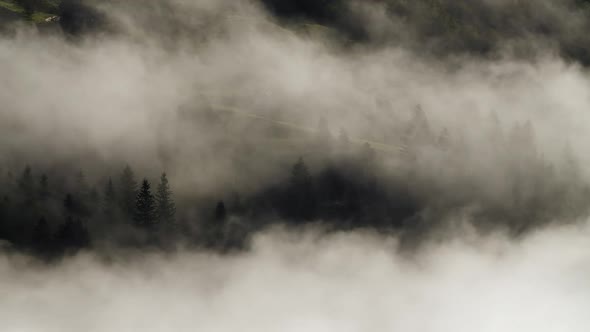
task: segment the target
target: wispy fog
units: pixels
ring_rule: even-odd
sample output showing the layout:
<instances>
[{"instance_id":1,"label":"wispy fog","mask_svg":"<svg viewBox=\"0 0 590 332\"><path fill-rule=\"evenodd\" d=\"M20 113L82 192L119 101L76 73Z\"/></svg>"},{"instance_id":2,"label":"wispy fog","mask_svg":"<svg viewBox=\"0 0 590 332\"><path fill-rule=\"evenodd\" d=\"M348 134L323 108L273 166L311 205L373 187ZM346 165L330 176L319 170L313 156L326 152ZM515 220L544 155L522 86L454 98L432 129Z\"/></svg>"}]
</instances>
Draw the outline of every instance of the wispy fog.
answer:
<instances>
[{"instance_id":1,"label":"wispy fog","mask_svg":"<svg viewBox=\"0 0 590 332\"><path fill-rule=\"evenodd\" d=\"M505 131L518 123L532 122L542 155L553 160L561 158L559 151L569 142L578 154L586 150L589 97L586 70L574 63L565 62L550 46L541 47L538 55L530 58L514 57L500 49L497 58L489 59L463 55L437 60L428 48L417 51L396 43L373 47L360 45L343 46L339 38L318 28L288 30L258 6L248 2L174 1L143 6L103 5L112 31L100 33L78 40L36 33L26 28L0 40L2 83L0 91L3 159L18 163L50 163L84 153L93 162L117 161L152 167L154 172L165 168L180 186L198 184L200 188L213 188L235 176L232 159L240 151L230 151L236 142L250 141L264 151L271 144L259 130L236 127L213 128L191 119L191 115L209 109L231 118L246 119L253 114L314 130L321 118L325 118L331 133L336 136L342 129L354 138L399 146L405 124L418 104L424 109L435 132L448 128L451 134L481 149L488 143L481 133L490 113L496 112ZM266 160L255 160L253 170L238 178L264 180L274 166ZM220 134L228 141L229 148L215 151ZM43 151L52 151L49 156L40 157ZM218 184L210 183L212 176L218 180Z\"/></svg>"},{"instance_id":2,"label":"wispy fog","mask_svg":"<svg viewBox=\"0 0 590 332\"><path fill-rule=\"evenodd\" d=\"M590 231L587 225L590 202L590 80L585 53L589 15L574 10L574 2L480 0L466 6L450 1L355 1L336 1L330 9L343 15L319 14L294 15L274 1L174 0L87 2L100 23L79 33L18 22L0 35L0 331L15 331L217 331L386 331L513 332L587 331L590 324ZM170 228L142 227L134 205L139 183L132 179L131 167L140 181L144 176L176 203L168 205Z\"/></svg>"}]
</instances>

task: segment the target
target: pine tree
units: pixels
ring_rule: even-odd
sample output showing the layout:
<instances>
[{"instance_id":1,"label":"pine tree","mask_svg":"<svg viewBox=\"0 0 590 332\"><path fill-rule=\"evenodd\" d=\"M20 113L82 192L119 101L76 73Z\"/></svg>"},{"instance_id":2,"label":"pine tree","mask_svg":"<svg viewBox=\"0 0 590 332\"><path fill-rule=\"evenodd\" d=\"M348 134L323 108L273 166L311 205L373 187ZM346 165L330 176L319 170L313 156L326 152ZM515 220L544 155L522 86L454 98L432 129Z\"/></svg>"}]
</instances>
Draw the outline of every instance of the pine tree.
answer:
<instances>
[{"instance_id":1,"label":"pine tree","mask_svg":"<svg viewBox=\"0 0 590 332\"><path fill-rule=\"evenodd\" d=\"M104 196L103 205L103 211L106 217L110 219L114 217L116 209L116 195L112 179L110 177L105 188L103 196Z\"/></svg>"},{"instance_id":2,"label":"pine tree","mask_svg":"<svg viewBox=\"0 0 590 332\"><path fill-rule=\"evenodd\" d=\"M131 218L135 216L135 205L137 194L137 183L133 172L131 168L127 165L123 171L120 181L119 196L121 208L127 218Z\"/></svg>"},{"instance_id":3,"label":"pine tree","mask_svg":"<svg viewBox=\"0 0 590 332\"><path fill-rule=\"evenodd\" d=\"M146 228L153 227L155 223L156 211L156 203L154 197L151 192L151 187L149 181L146 179L144 179L136 199L135 216L135 220L137 225Z\"/></svg>"},{"instance_id":4,"label":"pine tree","mask_svg":"<svg viewBox=\"0 0 590 332\"><path fill-rule=\"evenodd\" d=\"M175 216L176 210L174 202L172 198L172 194L169 183L167 178L166 173L162 173L156 194L156 213L158 221L162 226L169 227L173 227L175 223Z\"/></svg>"},{"instance_id":5,"label":"pine tree","mask_svg":"<svg viewBox=\"0 0 590 332\"><path fill-rule=\"evenodd\" d=\"M66 216L71 216L78 213L79 212L78 205L75 200L72 194L71 193L67 193L64 199L63 204Z\"/></svg>"},{"instance_id":6,"label":"pine tree","mask_svg":"<svg viewBox=\"0 0 590 332\"><path fill-rule=\"evenodd\" d=\"M78 213L82 216L89 217L92 213L92 207L96 202L91 195L91 191L84 174L80 169L76 175L75 186L75 193L74 195L76 204L77 204Z\"/></svg>"},{"instance_id":7,"label":"pine tree","mask_svg":"<svg viewBox=\"0 0 590 332\"><path fill-rule=\"evenodd\" d=\"M301 157L293 167L291 173L290 186L287 204L287 211L290 217L297 219L310 219L314 217L316 205L312 179L306 165Z\"/></svg>"},{"instance_id":8,"label":"pine tree","mask_svg":"<svg viewBox=\"0 0 590 332\"><path fill-rule=\"evenodd\" d=\"M223 246L224 235L224 231L226 226L227 212L224 201L220 201L216 203L214 213L211 218L203 225L202 233L202 241L206 247L211 248L219 248Z\"/></svg>"},{"instance_id":9,"label":"pine tree","mask_svg":"<svg viewBox=\"0 0 590 332\"><path fill-rule=\"evenodd\" d=\"M306 185L310 182L311 178L308 170L306 165L303 160L303 158L299 158L297 162L293 167L291 173L291 184L294 186L299 186Z\"/></svg>"},{"instance_id":10,"label":"pine tree","mask_svg":"<svg viewBox=\"0 0 590 332\"><path fill-rule=\"evenodd\" d=\"M226 219L227 215L225 204L223 201L219 201L216 206L215 213L215 219L220 222L222 222Z\"/></svg>"},{"instance_id":11,"label":"pine tree","mask_svg":"<svg viewBox=\"0 0 590 332\"><path fill-rule=\"evenodd\" d=\"M69 251L74 251L90 246L90 236L88 230L84 226L80 220L75 220L71 217L68 217L64 223L60 225L54 237L57 246L62 250L66 252Z\"/></svg>"},{"instance_id":12,"label":"pine tree","mask_svg":"<svg viewBox=\"0 0 590 332\"><path fill-rule=\"evenodd\" d=\"M450 133L449 132L447 128L443 128L437 140L437 146L441 149L445 150L449 148L451 143Z\"/></svg>"},{"instance_id":13,"label":"pine tree","mask_svg":"<svg viewBox=\"0 0 590 332\"><path fill-rule=\"evenodd\" d=\"M50 195L49 190L48 177L46 174L42 174L41 178L40 176L39 189L39 196L42 200L46 200L49 196Z\"/></svg>"},{"instance_id":14,"label":"pine tree","mask_svg":"<svg viewBox=\"0 0 590 332\"><path fill-rule=\"evenodd\" d=\"M34 191L34 182L31 168L30 166L26 166L21 176L18 181L18 185L20 193L25 203L29 204L33 201Z\"/></svg>"},{"instance_id":15,"label":"pine tree","mask_svg":"<svg viewBox=\"0 0 590 332\"><path fill-rule=\"evenodd\" d=\"M89 187L84 174L82 170L78 170L80 171L76 174L76 190L79 197L87 198L86 197L89 192Z\"/></svg>"},{"instance_id":16,"label":"pine tree","mask_svg":"<svg viewBox=\"0 0 590 332\"><path fill-rule=\"evenodd\" d=\"M87 199L88 206L90 214L93 214L100 210L101 198L101 196L96 186L92 186L89 191Z\"/></svg>"},{"instance_id":17,"label":"pine tree","mask_svg":"<svg viewBox=\"0 0 590 332\"><path fill-rule=\"evenodd\" d=\"M434 140L430 125L426 115L423 109L419 105L415 108L413 116L406 130L405 139L406 143L409 144L426 145L434 143Z\"/></svg>"}]
</instances>

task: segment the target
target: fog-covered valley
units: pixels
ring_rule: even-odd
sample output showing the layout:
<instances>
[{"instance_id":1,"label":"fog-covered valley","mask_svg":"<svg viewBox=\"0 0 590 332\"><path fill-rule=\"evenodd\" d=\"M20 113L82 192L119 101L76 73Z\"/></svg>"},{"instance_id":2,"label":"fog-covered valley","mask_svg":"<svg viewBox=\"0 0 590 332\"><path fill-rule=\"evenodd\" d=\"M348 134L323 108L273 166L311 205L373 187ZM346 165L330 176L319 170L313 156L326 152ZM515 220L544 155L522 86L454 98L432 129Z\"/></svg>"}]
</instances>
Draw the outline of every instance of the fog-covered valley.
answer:
<instances>
[{"instance_id":1,"label":"fog-covered valley","mask_svg":"<svg viewBox=\"0 0 590 332\"><path fill-rule=\"evenodd\" d=\"M480 0L462 4L446 1L248 1L172 0L168 1L0 1L0 45L0 319L8 331L105 331L262 330L361 331L372 330L581 331L587 324L589 257L588 223L590 196L588 145L590 97L585 29L590 21L590 10L584 1L565 2Z\"/></svg>"}]
</instances>

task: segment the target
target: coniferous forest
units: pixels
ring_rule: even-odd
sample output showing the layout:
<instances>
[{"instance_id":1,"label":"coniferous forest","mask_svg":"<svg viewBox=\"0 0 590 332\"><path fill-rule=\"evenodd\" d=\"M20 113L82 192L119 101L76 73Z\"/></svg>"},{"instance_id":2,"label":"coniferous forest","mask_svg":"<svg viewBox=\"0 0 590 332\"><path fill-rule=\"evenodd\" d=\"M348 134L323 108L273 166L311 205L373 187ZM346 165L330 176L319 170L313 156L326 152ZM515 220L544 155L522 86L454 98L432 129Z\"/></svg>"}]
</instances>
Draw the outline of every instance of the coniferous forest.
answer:
<instances>
[{"instance_id":1,"label":"coniferous forest","mask_svg":"<svg viewBox=\"0 0 590 332\"><path fill-rule=\"evenodd\" d=\"M562 147L559 169L537 152L534 128L530 122L514 124L508 132L503 132L494 113L486 119L486 137L491 143L485 153L493 157L496 165L482 171L502 181L490 189L487 180L478 180L477 160L441 170L444 176L430 174L431 166L452 164L454 160L469 160L481 152L463 142L446 128L432 129L424 110L418 106L403 128L397 144L402 148L393 152L378 145L374 149L369 142L352 142L345 131L333 136L325 119L321 119L312 134L290 132L275 124L262 124L270 130L269 137L295 135L304 140L299 157L295 151L290 160L280 160L282 172L276 180L247 192L229 190L214 196L178 196L166 173L150 175L139 174L128 164L115 172L89 178L83 170L71 166L72 172L34 168L27 164L24 168L5 171L0 209L0 235L7 246L48 258L74 253L81 249L130 248L140 247L169 250L179 245L221 251L247 249L250 235L276 224L297 227L314 224L333 230L373 229L380 232L396 234L413 246L420 243L420 238L447 226L447 222L463 211L469 211L472 224L482 231L506 231L514 236L555 222L555 217L561 223L576 222L587 215L590 198L590 187L584 183L578 161L568 146ZM309 155L315 166L311 169L304 156ZM456 181L457 187L447 184Z\"/></svg>"},{"instance_id":2,"label":"coniferous forest","mask_svg":"<svg viewBox=\"0 0 590 332\"><path fill-rule=\"evenodd\" d=\"M170 332L207 331L216 332L369 332L373 331L468 332L586 332L590 324L590 38L590 0L0 0L0 332Z\"/></svg>"}]
</instances>

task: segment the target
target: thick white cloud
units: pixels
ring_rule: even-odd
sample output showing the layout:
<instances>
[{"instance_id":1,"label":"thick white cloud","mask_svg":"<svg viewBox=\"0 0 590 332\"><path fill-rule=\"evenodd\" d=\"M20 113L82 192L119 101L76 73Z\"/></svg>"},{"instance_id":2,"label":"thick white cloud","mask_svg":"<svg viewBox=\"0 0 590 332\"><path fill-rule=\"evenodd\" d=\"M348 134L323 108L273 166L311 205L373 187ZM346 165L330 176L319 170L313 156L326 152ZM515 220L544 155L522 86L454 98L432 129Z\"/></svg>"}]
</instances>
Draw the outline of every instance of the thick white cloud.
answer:
<instances>
[{"instance_id":1,"label":"thick white cloud","mask_svg":"<svg viewBox=\"0 0 590 332\"><path fill-rule=\"evenodd\" d=\"M532 61L507 57L490 60L464 58L436 61L398 46L344 50L312 34L298 34L280 27L251 3L184 1L172 6L173 11L118 13L114 19L125 32L75 41L23 31L15 37L0 36L0 162L14 155L29 163L94 154L108 162L128 162L156 173L166 168L178 194L222 190L235 186L261 186L277 174L275 162L246 157L248 164L236 165L232 145L250 139L258 150L270 150L273 144L258 130L208 128L208 124L185 116L219 105L231 108L236 118L263 117L306 128L314 128L321 116L326 118L334 134L344 127L352 137L397 145L396 133L418 103L425 109L435 130L447 127L476 146L489 144L482 134L488 112L496 111L506 132L515 122L533 121L540 151L549 159L558 159L567 140L581 156L584 171L589 128L590 84L586 69L567 63L550 52ZM586 331L590 323L587 313L590 306L590 245L587 228L547 229L516 242L499 236L480 237L461 234L460 239L425 245L419 252L399 254L396 239L356 233L319 237L314 231L298 235L277 231L258 236L251 251L226 257L203 253L147 254L106 262L88 253L45 268L20 256L3 255L0 261L0 331L314 331L513 331L517 332ZM469 175L492 187L502 181L490 174L500 156L482 153L474 158L481 168ZM167 36L170 21L187 22L177 29L179 36ZM440 181L459 191L456 179L444 177ZM445 168L433 162L433 175ZM229 147L219 149L220 136ZM389 25L375 28L386 34ZM105 175L99 165L93 174ZM146 30L145 17L153 24ZM154 17L168 21L150 21Z\"/></svg>"},{"instance_id":2,"label":"thick white cloud","mask_svg":"<svg viewBox=\"0 0 590 332\"><path fill-rule=\"evenodd\" d=\"M482 237L466 235L426 247L417 252L399 254L395 239L360 233L320 236L314 232L290 233L276 230L257 237L252 252L226 256L183 252L167 255L150 254L105 262L91 255L81 255L50 267L40 267L21 258L3 256L0 265L0 317L3 331L230 331L419 331L572 331L585 331L590 321L586 312L590 306L590 248L587 228L572 227L542 231L520 241L508 240L499 236Z\"/></svg>"}]
</instances>

